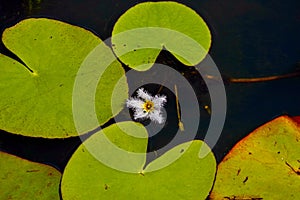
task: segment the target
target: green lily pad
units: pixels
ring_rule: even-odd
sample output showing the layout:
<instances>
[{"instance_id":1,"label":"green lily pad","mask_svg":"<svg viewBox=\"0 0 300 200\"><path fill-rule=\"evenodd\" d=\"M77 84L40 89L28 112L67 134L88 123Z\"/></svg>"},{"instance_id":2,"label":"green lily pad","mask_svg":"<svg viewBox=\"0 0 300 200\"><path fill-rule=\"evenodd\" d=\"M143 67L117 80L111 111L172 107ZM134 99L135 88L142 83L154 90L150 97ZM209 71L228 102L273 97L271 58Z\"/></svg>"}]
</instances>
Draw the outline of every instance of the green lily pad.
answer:
<instances>
[{"instance_id":1,"label":"green lily pad","mask_svg":"<svg viewBox=\"0 0 300 200\"><path fill-rule=\"evenodd\" d=\"M59 192L59 186L61 177L61 173L52 167L42 164L36 163L26 160L20 158L0 151L0 199L14 200L27 199L46 200L44 199L58 200L60 199Z\"/></svg>"},{"instance_id":2,"label":"green lily pad","mask_svg":"<svg viewBox=\"0 0 300 200\"><path fill-rule=\"evenodd\" d=\"M123 103L127 97L128 86L125 77L121 78L125 73L119 62L115 61L108 67L103 65L97 59L84 62L86 58L98 45L104 43L92 33L82 28L58 21L49 19L41 18L35 19L31 18L22 21L12 27L5 30L2 39L6 47L22 60L24 65L15 60L4 55L0 54L0 129L13 133L35 137L58 138L63 138L78 135L73 119L72 101L75 79L87 75L77 73L83 63L90 66L90 74L94 75L93 79L100 79L99 83L96 82L97 89L91 94L87 93L91 80L86 80L83 86L80 96L90 96L95 95L92 102L83 102L77 107L85 108L85 104L96 104L96 112L99 124L103 124L123 108ZM105 46L105 48L101 48L101 52L96 52L101 59L111 58L113 54L109 47ZM120 82L118 92L118 96L114 95L114 113L112 113L111 108L112 89L120 78ZM85 130L81 130L80 134L95 128L98 124ZM100 70L106 70L102 75L97 73Z\"/></svg>"},{"instance_id":3,"label":"green lily pad","mask_svg":"<svg viewBox=\"0 0 300 200\"><path fill-rule=\"evenodd\" d=\"M170 52L180 61L184 64L190 66L194 66L204 59L207 54L211 44L211 34L204 20L192 9L182 4L169 1L171 2L147 2L138 4L125 12L118 20L115 24L112 34L112 43L113 49L119 59L131 68L138 70L147 70L152 66L161 50L164 48Z\"/></svg>"},{"instance_id":4,"label":"green lily pad","mask_svg":"<svg viewBox=\"0 0 300 200\"><path fill-rule=\"evenodd\" d=\"M147 144L147 132L144 127L139 124L132 122L122 122L110 126L95 134L85 141L76 151L72 156L65 169L62 180L61 187L62 196L64 200L79 199L83 200L88 199L172 199L205 199L208 195L213 183L216 167L216 162L214 157L208 146L204 142L197 140L178 145L147 165L145 167ZM200 159L202 153L207 156Z\"/></svg>"},{"instance_id":5,"label":"green lily pad","mask_svg":"<svg viewBox=\"0 0 300 200\"><path fill-rule=\"evenodd\" d=\"M233 147L233 148L218 166L217 174L215 184L209 199L286 199L292 200L300 198L299 187L300 189L300 126L292 119L286 116L281 116L267 123L255 130Z\"/></svg>"}]
</instances>

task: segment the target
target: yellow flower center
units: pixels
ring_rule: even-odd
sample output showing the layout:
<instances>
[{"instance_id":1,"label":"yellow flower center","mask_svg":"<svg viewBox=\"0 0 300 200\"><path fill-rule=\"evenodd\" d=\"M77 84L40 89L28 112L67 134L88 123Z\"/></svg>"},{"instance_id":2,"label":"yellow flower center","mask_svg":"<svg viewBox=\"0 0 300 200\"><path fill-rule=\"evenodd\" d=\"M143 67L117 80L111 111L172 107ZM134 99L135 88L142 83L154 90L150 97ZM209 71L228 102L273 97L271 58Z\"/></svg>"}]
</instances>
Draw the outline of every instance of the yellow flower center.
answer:
<instances>
[{"instance_id":1,"label":"yellow flower center","mask_svg":"<svg viewBox=\"0 0 300 200\"><path fill-rule=\"evenodd\" d=\"M154 103L151 101L147 100L143 105L143 107L144 111L148 113L149 112L151 112L154 108Z\"/></svg>"}]
</instances>

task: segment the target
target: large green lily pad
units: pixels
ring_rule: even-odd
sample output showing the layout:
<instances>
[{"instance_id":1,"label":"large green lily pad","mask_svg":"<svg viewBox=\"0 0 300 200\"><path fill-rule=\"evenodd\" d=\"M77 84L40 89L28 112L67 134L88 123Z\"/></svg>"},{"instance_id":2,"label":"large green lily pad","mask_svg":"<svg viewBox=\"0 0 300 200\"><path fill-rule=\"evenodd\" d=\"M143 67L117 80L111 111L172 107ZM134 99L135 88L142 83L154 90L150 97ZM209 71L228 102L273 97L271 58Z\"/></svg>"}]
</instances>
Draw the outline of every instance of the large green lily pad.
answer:
<instances>
[{"instance_id":1,"label":"large green lily pad","mask_svg":"<svg viewBox=\"0 0 300 200\"><path fill-rule=\"evenodd\" d=\"M73 119L72 102L73 92L75 79L86 74L77 73L85 59L99 44L103 44L99 38L89 31L69 24L54 20L42 18L35 19L31 18L22 21L12 27L5 30L2 37L3 42L7 48L22 60L24 64L17 61L4 55L0 54L0 129L13 133L34 137L61 138L78 135ZM84 81L83 88L78 95L85 96L89 96L96 95L92 102L82 102L79 107L85 110L85 104L96 104L96 113L99 124L106 123L115 113L123 108L123 103L128 96L126 79L122 78L119 85L118 94L114 96L114 114L111 110L112 94L113 88L119 79L125 74L121 64L116 61L107 67L96 59L84 63L90 66L89 74L93 74L95 80L100 79L99 83L96 82L97 89L90 94L89 86L91 79ZM109 47L101 48L101 52L96 52L103 61L107 58L111 58L113 54ZM82 134L98 125L97 123L94 127L88 127L87 130L81 130L80 134ZM105 71L102 75L98 73L99 69Z\"/></svg>"},{"instance_id":2,"label":"large green lily pad","mask_svg":"<svg viewBox=\"0 0 300 200\"><path fill-rule=\"evenodd\" d=\"M147 2L138 4L125 12L118 20L113 28L112 37L112 43L113 49L119 59L130 67L139 70L147 70L152 66L161 50L164 48L171 52L179 61L186 65L192 66L197 64L204 59L211 45L211 35L209 29L203 19L192 9L182 4L175 2Z\"/></svg>"},{"instance_id":3,"label":"large green lily pad","mask_svg":"<svg viewBox=\"0 0 300 200\"><path fill-rule=\"evenodd\" d=\"M286 116L281 116L265 124L254 131L238 143L234 147L218 166L217 174L215 184L209 199L262 199L266 200L270 199L275 200L287 199L294 200L300 198L299 187L300 189L300 126L292 119Z\"/></svg>"},{"instance_id":4,"label":"large green lily pad","mask_svg":"<svg viewBox=\"0 0 300 200\"><path fill-rule=\"evenodd\" d=\"M33 199L40 200L50 199L53 200L60 200L59 191L59 185L61 177L61 173L52 167L42 164L36 163L26 160L20 158L0 151L0 199L7 200Z\"/></svg>"},{"instance_id":5,"label":"large green lily pad","mask_svg":"<svg viewBox=\"0 0 300 200\"><path fill-rule=\"evenodd\" d=\"M61 186L62 196L64 200L70 200L79 199L83 200L94 199L141 199L145 200L150 199L185 199L205 199L208 195L213 183L216 167L216 163L213 155L209 148L204 142L197 140L179 145L170 150L160 157L145 166L147 143L147 133L144 127L134 122L122 122L110 126L95 134L85 141L76 151L71 158L64 171Z\"/></svg>"}]
</instances>

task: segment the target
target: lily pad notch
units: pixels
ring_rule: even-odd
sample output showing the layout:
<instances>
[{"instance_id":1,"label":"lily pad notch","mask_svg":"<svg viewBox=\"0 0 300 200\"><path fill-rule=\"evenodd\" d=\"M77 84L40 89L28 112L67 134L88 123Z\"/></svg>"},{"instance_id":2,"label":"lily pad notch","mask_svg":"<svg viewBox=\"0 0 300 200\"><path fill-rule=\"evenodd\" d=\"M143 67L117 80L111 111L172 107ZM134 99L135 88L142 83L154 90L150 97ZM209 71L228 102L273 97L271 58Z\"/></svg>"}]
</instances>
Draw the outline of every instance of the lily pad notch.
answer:
<instances>
[{"instance_id":1,"label":"lily pad notch","mask_svg":"<svg viewBox=\"0 0 300 200\"><path fill-rule=\"evenodd\" d=\"M147 2L138 4L125 12L118 20L113 28L112 37L112 46L115 53L120 60L131 68L142 71L149 69L153 64L162 49L164 48L174 55L182 63L189 66L194 66L202 61L207 54L211 45L211 33L205 21L192 9L182 4L175 2L168 1L164 2Z\"/></svg>"},{"instance_id":2,"label":"lily pad notch","mask_svg":"<svg viewBox=\"0 0 300 200\"><path fill-rule=\"evenodd\" d=\"M178 145L145 166L147 152L148 134L145 128L140 124L132 122L121 122L112 125L94 134L80 145L71 158L64 171L61 186L62 196L64 200L71 200L76 198L84 200L93 199L161 199L161 197L168 200L181 198L190 200L199 199L205 199L208 195L214 180L216 169L216 162L213 154L208 146L202 141L196 140ZM202 150L206 152L206 156L201 159L198 152Z\"/></svg>"},{"instance_id":3,"label":"lily pad notch","mask_svg":"<svg viewBox=\"0 0 300 200\"><path fill-rule=\"evenodd\" d=\"M15 60L0 53L0 96L2 97L0 103L0 129L16 134L33 137L54 138L63 138L77 136L92 130L97 127L92 127L79 133L76 129L73 119L72 103L74 83L76 76L85 76L77 73L86 58L96 47L103 43L100 39L88 30L59 21L45 18L32 18L24 20L9 28L5 29L2 39L5 46L25 63L24 65ZM101 81L96 84L95 99L90 103L94 103L97 117L98 118L97 125L101 125L105 123L123 109L123 103L128 97L128 84L124 76L125 72L120 63L116 60L107 67L101 77ZM102 51L97 53L102 60L106 58L114 56L112 50L107 46L103 45ZM114 113L112 113L111 106L113 87L121 79L118 90L119 95L114 97ZM86 63L99 70L103 67L96 56L92 62ZM88 98L91 94L86 94L83 89L80 94ZM84 110L88 103L83 103L80 108ZM88 83L85 83L85 89L88 89Z\"/></svg>"}]
</instances>

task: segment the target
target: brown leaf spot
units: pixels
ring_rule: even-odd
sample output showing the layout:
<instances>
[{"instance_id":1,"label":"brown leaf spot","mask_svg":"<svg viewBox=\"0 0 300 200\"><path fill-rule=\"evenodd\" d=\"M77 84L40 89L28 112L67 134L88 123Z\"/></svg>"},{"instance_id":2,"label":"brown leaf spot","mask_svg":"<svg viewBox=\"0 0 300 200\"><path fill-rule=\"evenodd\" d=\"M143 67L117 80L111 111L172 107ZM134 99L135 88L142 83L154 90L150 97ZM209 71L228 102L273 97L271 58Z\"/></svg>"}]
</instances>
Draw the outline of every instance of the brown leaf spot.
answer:
<instances>
[{"instance_id":1,"label":"brown leaf spot","mask_svg":"<svg viewBox=\"0 0 300 200\"><path fill-rule=\"evenodd\" d=\"M49 181L47 184L47 187L51 187L52 185L51 181L50 183Z\"/></svg>"},{"instance_id":2,"label":"brown leaf spot","mask_svg":"<svg viewBox=\"0 0 300 200\"><path fill-rule=\"evenodd\" d=\"M229 197L224 197L224 199L233 200L262 200L263 198L258 197L244 196L234 196L236 195Z\"/></svg>"},{"instance_id":3,"label":"brown leaf spot","mask_svg":"<svg viewBox=\"0 0 300 200\"><path fill-rule=\"evenodd\" d=\"M29 170L25 171L30 173L33 172L39 172L41 170L35 169L31 169L33 170Z\"/></svg>"},{"instance_id":4,"label":"brown leaf spot","mask_svg":"<svg viewBox=\"0 0 300 200\"><path fill-rule=\"evenodd\" d=\"M300 170L298 170L300 169L296 170L287 162L284 163L292 170L292 171L298 175L300 175Z\"/></svg>"},{"instance_id":5,"label":"brown leaf spot","mask_svg":"<svg viewBox=\"0 0 300 200\"><path fill-rule=\"evenodd\" d=\"M247 175L243 182L244 185L248 180L248 177Z\"/></svg>"},{"instance_id":6,"label":"brown leaf spot","mask_svg":"<svg viewBox=\"0 0 300 200\"><path fill-rule=\"evenodd\" d=\"M143 176L144 176L144 175L141 171L139 174Z\"/></svg>"},{"instance_id":7,"label":"brown leaf spot","mask_svg":"<svg viewBox=\"0 0 300 200\"><path fill-rule=\"evenodd\" d=\"M238 177L241 171L240 167L237 172L237 175Z\"/></svg>"}]
</instances>

